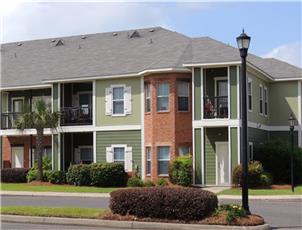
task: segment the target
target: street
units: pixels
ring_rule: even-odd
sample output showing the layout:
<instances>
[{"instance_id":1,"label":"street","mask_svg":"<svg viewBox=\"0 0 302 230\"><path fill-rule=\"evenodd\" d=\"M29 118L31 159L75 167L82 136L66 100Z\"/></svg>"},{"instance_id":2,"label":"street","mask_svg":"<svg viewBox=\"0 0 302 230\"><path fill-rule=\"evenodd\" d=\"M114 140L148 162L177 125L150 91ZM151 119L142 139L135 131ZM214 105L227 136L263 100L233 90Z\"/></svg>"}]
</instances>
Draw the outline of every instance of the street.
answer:
<instances>
[{"instance_id":1,"label":"street","mask_svg":"<svg viewBox=\"0 0 302 230\"><path fill-rule=\"evenodd\" d=\"M269 200L255 200L250 202L250 208L252 213L261 215L273 229L302 229L302 202L294 200L283 201ZM20 196L2 196L2 206L15 205L43 206L62 207L64 206L75 207L108 208L108 204L109 198L89 198L67 197L42 197ZM42 225L26 224L4 223L3 222L2 229L75 229L74 226L60 226ZM221 200L220 203L240 203L240 200ZM76 229L97 229L95 228L88 228L78 227Z\"/></svg>"}]
</instances>

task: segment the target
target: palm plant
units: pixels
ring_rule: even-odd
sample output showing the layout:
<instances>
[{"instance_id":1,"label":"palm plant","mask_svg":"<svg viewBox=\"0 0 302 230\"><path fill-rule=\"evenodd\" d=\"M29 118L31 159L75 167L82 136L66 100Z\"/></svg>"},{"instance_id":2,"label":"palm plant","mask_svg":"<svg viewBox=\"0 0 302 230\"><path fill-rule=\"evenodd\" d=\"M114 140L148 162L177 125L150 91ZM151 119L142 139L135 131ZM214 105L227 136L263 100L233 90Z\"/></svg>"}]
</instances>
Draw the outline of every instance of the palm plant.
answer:
<instances>
[{"instance_id":1,"label":"palm plant","mask_svg":"<svg viewBox=\"0 0 302 230\"><path fill-rule=\"evenodd\" d=\"M43 148L44 132L44 128L56 128L58 124L59 118L59 112L50 112L47 106L43 100L38 100L34 105L34 109L32 112L29 108L25 108L23 113L19 116L16 122L16 128L21 130L29 128L35 128L37 133L36 140L37 161L38 165L38 175L37 180L42 182L43 178L42 157Z\"/></svg>"}]
</instances>

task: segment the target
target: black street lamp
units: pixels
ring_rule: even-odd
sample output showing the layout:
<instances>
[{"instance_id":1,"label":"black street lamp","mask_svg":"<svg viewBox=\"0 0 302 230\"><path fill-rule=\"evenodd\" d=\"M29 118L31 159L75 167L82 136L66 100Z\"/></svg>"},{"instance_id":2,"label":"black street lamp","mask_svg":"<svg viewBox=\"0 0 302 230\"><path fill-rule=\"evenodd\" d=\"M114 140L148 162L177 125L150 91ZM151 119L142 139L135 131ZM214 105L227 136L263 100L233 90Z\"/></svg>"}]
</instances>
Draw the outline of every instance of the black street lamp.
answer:
<instances>
[{"instance_id":1,"label":"black street lamp","mask_svg":"<svg viewBox=\"0 0 302 230\"><path fill-rule=\"evenodd\" d=\"M242 205L247 214L251 214L250 213L248 201L248 158L247 154L248 154L247 148L248 144L247 133L247 89L246 66L246 58L248 54L248 50L251 38L246 34L245 34L243 30L239 37L236 38L238 47L240 52L241 60L241 73L240 71L242 85L241 88L242 89L241 94L242 99L241 100L241 115L242 125L241 142L242 150L241 154L242 158L242 179L241 177L242 185Z\"/></svg>"},{"instance_id":2,"label":"black street lamp","mask_svg":"<svg viewBox=\"0 0 302 230\"><path fill-rule=\"evenodd\" d=\"M294 180L293 163L294 146L294 131L295 123L295 119L293 115L294 114L290 114L290 116L288 120L289 120L290 129L291 141L291 187L293 193L294 191Z\"/></svg>"}]
</instances>

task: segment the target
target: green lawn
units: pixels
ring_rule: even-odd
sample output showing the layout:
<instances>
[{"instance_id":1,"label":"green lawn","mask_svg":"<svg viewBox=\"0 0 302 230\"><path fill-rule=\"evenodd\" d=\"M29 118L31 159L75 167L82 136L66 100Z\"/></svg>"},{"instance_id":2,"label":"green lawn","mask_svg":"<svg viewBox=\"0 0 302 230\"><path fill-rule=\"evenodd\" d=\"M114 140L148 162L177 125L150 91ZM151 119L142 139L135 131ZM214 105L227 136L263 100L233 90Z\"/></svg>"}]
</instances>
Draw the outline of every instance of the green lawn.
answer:
<instances>
[{"instance_id":1,"label":"green lawn","mask_svg":"<svg viewBox=\"0 0 302 230\"><path fill-rule=\"evenodd\" d=\"M64 207L47 207L27 206L5 206L0 209L1 214L21 215L30 216L56 217L60 217L81 218L96 218L103 214L106 210L107 209L93 208L86 208Z\"/></svg>"},{"instance_id":2,"label":"green lawn","mask_svg":"<svg viewBox=\"0 0 302 230\"><path fill-rule=\"evenodd\" d=\"M291 189L249 189L249 195L302 195L302 186L297 186L296 188L295 186L295 191L296 192L292 193ZM231 189L227 189L222 191L217 194L219 195L241 195L241 188L233 188Z\"/></svg>"},{"instance_id":3,"label":"green lawn","mask_svg":"<svg viewBox=\"0 0 302 230\"><path fill-rule=\"evenodd\" d=\"M96 187L82 186L62 185L33 185L25 183L0 183L1 191L23 191L44 192L67 192L88 193L109 193L112 191L119 189L120 188L106 188Z\"/></svg>"}]
</instances>

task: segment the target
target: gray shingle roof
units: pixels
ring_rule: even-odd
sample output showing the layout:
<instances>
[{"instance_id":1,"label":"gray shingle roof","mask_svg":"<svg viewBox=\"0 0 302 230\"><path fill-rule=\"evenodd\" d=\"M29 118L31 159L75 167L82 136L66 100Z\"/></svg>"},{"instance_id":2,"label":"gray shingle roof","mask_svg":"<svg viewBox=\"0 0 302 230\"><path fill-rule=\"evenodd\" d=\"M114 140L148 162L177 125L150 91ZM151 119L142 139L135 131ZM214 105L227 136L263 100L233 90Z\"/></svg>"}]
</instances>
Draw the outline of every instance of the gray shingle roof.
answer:
<instances>
[{"instance_id":1,"label":"gray shingle roof","mask_svg":"<svg viewBox=\"0 0 302 230\"><path fill-rule=\"evenodd\" d=\"M199 38L191 38L181 34L159 27L136 30L140 37L134 36L130 39L130 34L134 31L120 31L115 33L103 33L78 36L65 37L56 39L46 39L4 44L1 45L1 80L0 84L1 88L17 86L36 85L41 84L46 80L65 79L98 76L108 76L112 75L137 73L148 69L171 68L183 68L183 64L188 63L203 63L218 62L239 61L238 49L207 37ZM287 78L295 76L302 78L301 69L280 61L273 59L263 59L250 54L249 59L250 62L275 78ZM59 39L63 42L63 45L55 46Z\"/></svg>"}]
</instances>

